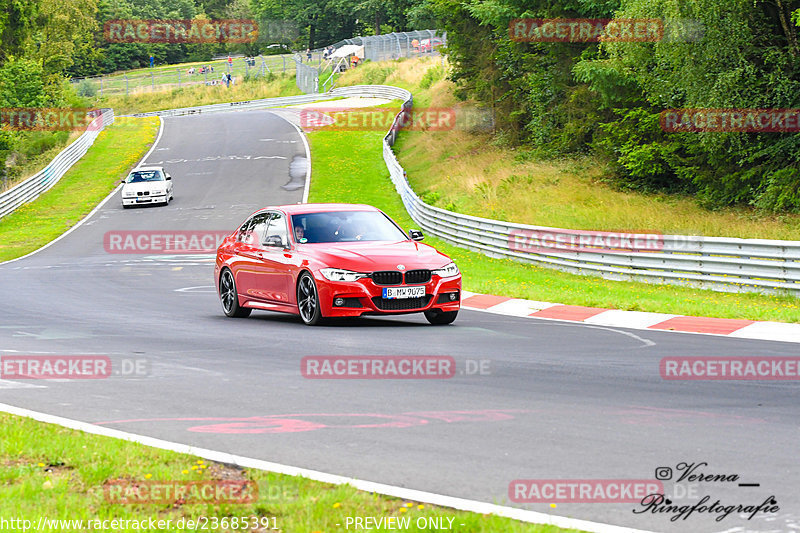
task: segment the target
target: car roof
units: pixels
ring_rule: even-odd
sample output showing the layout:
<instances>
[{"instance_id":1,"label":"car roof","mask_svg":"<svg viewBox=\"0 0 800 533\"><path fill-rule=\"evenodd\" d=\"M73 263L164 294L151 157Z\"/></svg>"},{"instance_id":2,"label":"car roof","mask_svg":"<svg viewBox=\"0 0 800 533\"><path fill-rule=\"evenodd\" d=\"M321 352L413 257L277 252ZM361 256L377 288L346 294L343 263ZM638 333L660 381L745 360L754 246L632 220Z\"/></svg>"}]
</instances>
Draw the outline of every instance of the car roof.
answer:
<instances>
[{"instance_id":1,"label":"car roof","mask_svg":"<svg viewBox=\"0 0 800 533\"><path fill-rule=\"evenodd\" d=\"M304 204L290 204L265 207L257 212L272 210L280 210L289 215L338 211L371 211L375 212L379 211L377 208L364 204L332 203L308 203Z\"/></svg>"},{"instance_id":2,"label":"car roof","mask_svg":"<svg viewBox=\"0 0 800 533\"><path fill-rule=\"evenodd\" d=\"M133 169L130 173L141 171L151 171L155 170L164 171L163 167L159 166L141 166L143 167L138 167Z\"/></svg>"}]
</instances>

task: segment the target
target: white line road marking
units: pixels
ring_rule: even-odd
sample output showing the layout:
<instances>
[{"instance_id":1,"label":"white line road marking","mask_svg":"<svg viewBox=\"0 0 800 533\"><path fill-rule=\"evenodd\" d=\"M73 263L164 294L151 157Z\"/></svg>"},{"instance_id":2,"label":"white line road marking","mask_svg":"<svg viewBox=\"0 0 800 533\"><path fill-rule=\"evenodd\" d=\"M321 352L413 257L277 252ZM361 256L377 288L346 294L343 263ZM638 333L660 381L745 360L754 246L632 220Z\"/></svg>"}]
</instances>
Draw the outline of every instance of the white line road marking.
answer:
<instances>
[{"instance_id":1,"label":"white line road marking","mask_svg":"<svg viewBox=\"0 0 800 533\"><path fill-rule=\"evenodd\" d=\"M47 388L45 385L36 385L29 383L24 383L8 380L0 379L0 389L8 389Z\"/></svg>"},{"instance_id":2,"label":"white line road marking","mask_svg":"<svg viewBox=\"0 0 800 533\"><path fill-rule=\"evenodd\" d=\"M211 293L216 292L214 285L210 285L206 286L200 286L186 287L178 289L174 289L174 292L195 293Z\"/></svg>"},{"instance_id":3,"label":"white line road marking","mask_svg":"<svg viewBox=\"0 0 800 533\"><path fill-rule=\"evenodd\" d=\"M156 448L197 456L212 461L237 465L246 468L252 468L295 476L300 476L317 481L339 485L348 484L359 490L381 494L411 501L416 501L481 514L492 514L526 522L546 524L569 529L577 529L594 533L649 533L647 531L575 519L459 498L352 478L250 458L163 440L104 427L0 403L0 411L85 432L129 441Z\"/></svg>"}]
</instances>

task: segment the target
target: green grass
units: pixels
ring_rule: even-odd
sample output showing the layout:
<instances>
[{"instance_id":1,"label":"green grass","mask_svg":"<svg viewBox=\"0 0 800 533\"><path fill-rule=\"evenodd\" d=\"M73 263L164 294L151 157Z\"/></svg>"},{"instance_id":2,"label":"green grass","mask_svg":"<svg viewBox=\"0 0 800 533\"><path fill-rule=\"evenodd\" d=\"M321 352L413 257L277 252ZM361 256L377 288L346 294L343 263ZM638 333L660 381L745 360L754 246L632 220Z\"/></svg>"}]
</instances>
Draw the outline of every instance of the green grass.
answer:
<instances>
[{"instance_id":1,"label":"green grass","mask_svg":"<svg viewBox=\"0 0 800 533\"><path fill-rule=\"evenodd\" d=\"M14 212L0 220L0 261L16 258L38 249L62 234L86 215L114 188L130 169L138 162L155 139L159 123L157 118L118 119L114 125L105 128L84 157L70 169L55 186L33 202L22 206Z\"/></svg>"},{"instance_id":2,"label":"green grass","mask_svg":"<svg viewBox=\"0 0 800 533\"><path fill-rule=\"evenodd\" d=\"M295 83L295 76L291 75L270 77L238 82L229 87L222 85L196 85L173 89L163 92L146 92L134 94L130 96L116 95L96 98L94 104L99 107L112 107L117 115L129 114L222 103L252 100L301 94Z\"/></svg>"},{"instance_id":3,"label":"green grass","mask_svg":"<svg viewBox=\"0 0 800 533\"><path fill-rule=\"evenodd\" d=\"M408 175L412 188L436 206L471 215L541 226L577 229L792 240L800 240L800 214L768 214L744 206L710 211L698 205L693 197L662 194L645 194L620 190L604 179L604 162L592 157L575 157L559 159L532 159L524 148L504 146L502 139L488 133L456 129L449 131L402 131L394 150ZM368 63L339 76L337 86L371 83L394 85L412 91L415 109L430 107L453 107L466 113L474 110L474 102L459 102L453 94L454 84L443 79L447 67L443 68L439 57Z\"/></svg>"},{"instance_id":4,"label":"green grass","mask_svg":"<svg viewBox=\"0 0 800 533\"><path fill-rule=\"evenodd\" d=\"M125 71L121 71L88 80L98 91L102 90L104 95L124 94L126 90L130 93L137 93L168 90L175 86L189 86L193 84L204 84L206 80L210 81L220 79L223 72L228 72L227 59L189 62L169 65L159 65L153 68L146 67ZM270 72L277 75L294 73L295 63L291 55L281 56L263 56ZM256 56L256 65L252 67L246 67L242 58L233 58L233 75L240 78L249 72L254 74L259 72L261 68L261 59ZM210 66L214 68L214 72L206 75L196 73L189 76L188 69L193 67L197 69L203 66ZM286 57L284 72L284 62L282 57ZM79 84L81 80L76 80L75 84Z\"/></svg>"},{"instance_id":5,"label":"green grass","mask_svg":"<svg viewBox=\"0 0 800 533\"><path fill-rule=\"evenodd\" d=\"M790 296L724 293L674 286L605 280L599 277L573 275L509 260L495 259L451 245L430 236L425 241L452 257L462 271L465 290L476 292L584 306L714 317L800 322L800 299ZM417 226L410 218L392 184L382 156L382 132L364 131L327 131L323 129L309 134L313 169L309 200L315 202L347 202L371 204L385 211L407 229ZM342 157L342 146L359 147L355 150L348 150L348 157Z\"/></svg>"},{"instance_id":6,"label":"green grass","mask_svg":"<svg viewBox=\"0 0 800 533\"><path fill-rule=\"evenodd\" d=\"M192 456L156 449L125 441L81 432L6 414L0 414L0 517L28 519L36 526L40 517L68 520L120 519L125 520L172 520L173 526L182 518L255 516L270 518L269 526L288 532L318 532L343 530L347 516L408 517L413 525L419 517L454 518L453 528L466 533L514 532L523 533L564 533L568 531L551 526L533 525L495 516L463 512L359 491L348 485L332 485L295 477L216 463ZM128 483L161 481L166 482L216 481L222 479L248 481L256 483L258 498L250 503L170 503L124 504L110 501L104 485L114 480L124 480ZM173 527L168 531L190 530ZM412 525L408 531L421 531Z\"/></svg>"}]
</instances>

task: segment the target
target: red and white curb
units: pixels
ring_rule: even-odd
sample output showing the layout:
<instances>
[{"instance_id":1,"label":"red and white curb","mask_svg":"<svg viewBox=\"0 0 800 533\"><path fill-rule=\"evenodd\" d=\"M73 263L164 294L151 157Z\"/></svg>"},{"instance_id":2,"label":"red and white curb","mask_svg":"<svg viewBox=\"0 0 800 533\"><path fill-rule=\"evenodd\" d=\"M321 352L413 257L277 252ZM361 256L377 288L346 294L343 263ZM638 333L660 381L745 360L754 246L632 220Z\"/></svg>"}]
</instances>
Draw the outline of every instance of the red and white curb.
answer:
<instances>
[{"instance_id":1,"label":"red and white curb","mask_svg":"<svg viewBox=\"0 0 800 533\"><path fill-rule=\"evenodd\" d=\"M628 311L569 305L474 293L462 290L462 304L463 308L510 316L555 320L636 329L669 331L726 336L740 338L800 343L800 324L765 321L684 316L672 314Z\"/></svg>"}]
</instances>

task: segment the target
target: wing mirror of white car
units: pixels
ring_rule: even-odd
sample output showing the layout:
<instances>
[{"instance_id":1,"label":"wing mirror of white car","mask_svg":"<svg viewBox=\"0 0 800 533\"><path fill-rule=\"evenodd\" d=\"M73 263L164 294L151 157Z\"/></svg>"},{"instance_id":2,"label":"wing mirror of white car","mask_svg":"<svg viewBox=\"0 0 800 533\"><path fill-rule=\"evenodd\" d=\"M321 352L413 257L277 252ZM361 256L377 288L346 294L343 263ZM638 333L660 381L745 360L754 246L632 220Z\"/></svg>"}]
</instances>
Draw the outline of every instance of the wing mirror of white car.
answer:
<instances>
[{"instance_id":1,"label":"wing mirror of white car","mask_svg":"<svg viewBox=\"0 0 800 533\"><path fill-rule=\"evenodd\" d=\"M171 175L167 174L166 175L166 180L172 180L172 179Z\"/></svg>"},{"instance_id":2,"label":"wing mirror of white car","mask_svg":"<svg viewBox=\"0 0 800 533\"><path fill-rule=\"evenodd\" d=\"M422 231L420 230L414 229L410 229L409 232L409 236L412 240L417 241L422 241L424 240L424 236Z\"/></svg>"}]
</instances>

